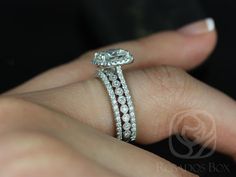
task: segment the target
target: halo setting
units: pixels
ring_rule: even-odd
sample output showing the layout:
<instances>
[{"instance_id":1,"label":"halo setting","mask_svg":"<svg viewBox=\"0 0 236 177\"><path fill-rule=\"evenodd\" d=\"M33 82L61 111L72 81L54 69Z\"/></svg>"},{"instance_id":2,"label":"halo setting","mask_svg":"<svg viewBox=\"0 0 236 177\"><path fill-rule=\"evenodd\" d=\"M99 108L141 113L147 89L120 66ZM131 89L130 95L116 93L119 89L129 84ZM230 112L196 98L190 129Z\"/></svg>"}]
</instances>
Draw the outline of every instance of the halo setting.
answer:
<instances>
[{"instance_id":1,"label":"halo setting","mask_svg":"<svg viewBox=\"0 0 236 177\"><path fill-rule=\"evenodd\" d=\"M133 60L133 56L127 51L122 49L110 49L106 51L96 52L92 61L92 63L98 66L109 67L116 66L120 66L132 63L134 59Z\"/></svg>"}]
</instances>

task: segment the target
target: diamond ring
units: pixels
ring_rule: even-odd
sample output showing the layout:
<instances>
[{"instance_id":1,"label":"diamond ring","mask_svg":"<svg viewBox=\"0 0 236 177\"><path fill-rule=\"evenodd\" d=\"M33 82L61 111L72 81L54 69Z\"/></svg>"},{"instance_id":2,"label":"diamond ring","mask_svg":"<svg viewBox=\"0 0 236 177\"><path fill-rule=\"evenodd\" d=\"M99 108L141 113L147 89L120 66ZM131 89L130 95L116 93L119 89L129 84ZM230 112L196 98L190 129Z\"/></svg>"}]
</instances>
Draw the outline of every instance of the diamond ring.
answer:
<instances>
[{"instance_id":1,"label":"diamond ring","mask_svg":"<svg viewBox=\"0 0 236 177\"><path fill-rule=\"evenodd\" d=\"M134 107L130 93L123 74L121 66L123 65L132 63L134 59L132 55L128 51L121 49L109 49L111 50L103 51L95 53L92 63L98 66L97 75L101 80L105 86L111 101L112 109L114 114L116 129L116 137L121 140L128 142L131 141L135 141L136 137L136 121Z\"/></svg>"}]
</instances>

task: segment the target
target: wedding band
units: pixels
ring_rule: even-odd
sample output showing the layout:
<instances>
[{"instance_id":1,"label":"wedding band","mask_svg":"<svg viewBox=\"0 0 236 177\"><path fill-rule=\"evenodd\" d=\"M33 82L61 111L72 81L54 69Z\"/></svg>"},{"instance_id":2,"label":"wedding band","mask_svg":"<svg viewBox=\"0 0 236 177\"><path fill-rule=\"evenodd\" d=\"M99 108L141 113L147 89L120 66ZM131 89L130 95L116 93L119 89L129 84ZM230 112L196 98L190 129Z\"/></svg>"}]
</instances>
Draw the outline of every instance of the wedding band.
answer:
<instances>
[{"instance_id":1,"label":"wedding band","mask_svg":"<svg viewBox=\"0 0 236 177\"><path fill-rule=\"evenodd\" d=\"M132 63L134 59L132 55L128 51L121 49L110 49L106 51L96 52L92 61L92 63L98 66L97 75L101 80L105 86L111 101L112 109L114 114L116 129L116 137L121 140L128 142L131 141L135 141L136 137L136 121L134 107L131 95L125 80L121 66L123 65Z\"/></svg>"}]
</instances>

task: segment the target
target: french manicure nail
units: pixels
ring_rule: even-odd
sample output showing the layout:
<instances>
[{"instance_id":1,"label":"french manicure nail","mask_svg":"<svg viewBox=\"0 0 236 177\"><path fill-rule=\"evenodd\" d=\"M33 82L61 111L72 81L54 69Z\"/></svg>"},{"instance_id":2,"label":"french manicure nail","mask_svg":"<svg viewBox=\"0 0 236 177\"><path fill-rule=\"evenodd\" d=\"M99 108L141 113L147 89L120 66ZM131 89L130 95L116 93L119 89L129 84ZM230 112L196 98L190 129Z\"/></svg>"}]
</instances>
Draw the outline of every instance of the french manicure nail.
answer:
<instances>
[{"instance_id":1,"label":"french manicure nail","mask_svg":"<svg viewBox=\"0 0 236 177\"><path fill-rule=\"evenodd\" d=\"M189 35L197 35L206 33L211 32L215 30L215 23L213 18L209 18L195 22L189 24L179 29L178 31L181 33Z\"/></svg>"}]
</instances>

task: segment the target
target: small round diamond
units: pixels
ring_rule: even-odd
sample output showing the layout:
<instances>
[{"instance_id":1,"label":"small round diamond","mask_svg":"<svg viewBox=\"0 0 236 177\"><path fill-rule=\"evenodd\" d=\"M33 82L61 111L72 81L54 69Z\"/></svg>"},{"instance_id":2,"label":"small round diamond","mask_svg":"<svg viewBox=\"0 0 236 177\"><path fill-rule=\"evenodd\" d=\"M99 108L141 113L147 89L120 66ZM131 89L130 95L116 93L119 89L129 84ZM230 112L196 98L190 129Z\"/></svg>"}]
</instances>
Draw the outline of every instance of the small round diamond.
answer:
<instances>
[{"instance_id":1,"label":"small round diamond","mask_svg":"<svg viewBox=\"0 0 236 177\"><path fill-rule=\"evenodd\" d=\"M114 65L114 66L119 64L119 62L117 61L112 61L111 64Z\"/></svg>"},{"instance_id":2,"label":"small round diamond","mask_svg":"<svg viewBox=\"0 0 236 177\"><path fill-rule=\"evenodd\" d=\"M115 80L112 82L112 86L118 88L116 87L120 87L121 83L117 80Z\"/></svg>"},{"instance_id":3,"label":"small round diamond","mask_svg":"<svg viewBox=\"0 0 236 177\"><path fill-rule=\"evenodd\" d=\"M131 118L131 122L135 122L135 118Z\"/></svg>"},{"instance_id":4,"label":"small round diamond","mask_svg":"<svg viewBox=\"0 0 236 177\"><path fill-rule=\"evenodd\" d=\"M117 76L113 74L112 73L109 77L110 82L111 81L113 81L117 80Z\"/></svg>"},{"instance_id":5,"label":"small round diamond","mask_svg":"<svg viewBox=\"0 0 236 177\"><path fill-rule=\"evenodd\" d=\"M110 89L110 83L108 82L104 82L106 87L109 89Z\"/></svg>"},{"instance_id":6,"label":"small round diamond","mask_svg":"<svg viewBox=\"0 0 236 177\"><path fill-rule=\"evenodd\" d=\"M132 102L130 101L131 100L127 101L127 103L129 106L133 106ZM127 99L128 99L128 98L127 97Z\"/></svg>"},{"instance_id":7,"label":"small round diamond","mask_svg":"<svg viewBox=\"0 0 236 177\"><path fill-rule=\"evenodd\" d=\"M121 88L116 88L115 90L115 94L120 96L123 95L123 89Z\"/></svg>"},{"instance_id":8,"label":"small round diamond","mask_svg":"<svg viewBox=\"0 0 236 177\"><path fill-rule=\"evenodd\" d=\"M127 130L129 131L124 131L124 132L123 134L124 138L128 139L130 137L131 133L131 131Z\"/></svg>"},{"instance_id":9,"label":"small round diamond","mask_svg":"<svg viewBox=\"0 0 236 177\"><path fill-rule=\"evenodd\" d=\"M128 89L127 85L123 85L123 87L126 91ZM125 83L124 79L123 82L124 83Z\"/></svg>"},{"instance_id":10,"label":"small round diamond","mask_svg":"<svg viewBox=\"0 0 236 177\"><path fill-rule=\"evenodd\" d=\"M119 96L118 98L118 102L121 104L125 104L126 102L126 98L123 96Z\"/></svg>"},{"instance_id":11,"label":"small round diamond","mask_svg":"<svg viewBox=\"0 0 236 177\"><path fill-rule=\"evenodd\" d=\"M136 130L136 124L133 123L131 126L131 128L132 126L131 131L135 132Z\"/></svg>"},{"instance_id":12,"label":"small round diamond","mask_svg":"<svg viewBox=\"0 0 236 177\"><path fill-rule=\"evenodd\" d=\"M124 131L125 130L129 130L131 128L131 124L129 123L125 123L123 126Z\"/></svg>"},{"instance_id":13,"label":"small round diamond","mask_svg":"<svg viewBox=\"0 0 236 177\"><path fill-rule=\"evenodd\" d=\"M114 105L114 107L113 107L116 112L118 109L118 105Z\"/></svg>"},{"instance_id":14,"label":"small round diamond","mask_svg":"<svg viewBox=\"0 0 236 177\"><path fill-rule=\"evenodd\" d=\"M118 134L117 133L117 138L120 140L122 140L122 135ZM133 140L132 139L132 141L133 141Z\"/></svg>"},{"instance_id":15,"label":"small round diamond","mask_svg":"<svg viewBox=\"0 0 236 177\"><path fill-rule=\"evenodd\" d=\"M130 140L132 141L136 141L134 140L136 139L134 135L133 138L132 136Z\"/></svg>"},{"instance_id":16,"label":"small round diamond","mask_svg":"<svg viewBox=\"0 0 236 177\"><path fill-rule=\"evenodd\" d=\"M120 115L115 115L115 120L118 122L122 121L120 119Z\"/></svg>"},{"instance_id":17,"label":"small round diamond","mask_svg":"<svg viewBox=\"0 0 236 177\"><path fill-rule=\"evenodd\" d=\"M129 94L127 97L128 100L131 100L131 96Z\"/></svg>"},{"instance_id":18,"label":"small round diamond","mask_svg":"<svg viewBox=\"0 0 236 177\"><path fill-rule=\"evenodd\" d=\"M133 108L135 107L131 106L129 107L130 111L133 111L135 109Z\"/></svg>"},{"instance_id":19,"label":"small round diamond","mask_svg":"<svg viewBox=\"0 0 236 177\"><path fill-rule=\"evenodd\" d=\"M125 90L125 94L128 95L129 94L129 90Z\"/></svg>"},{"instance_id":20,"label":"small round diamond","mask_svg":"<svg viewBox=\"0 0 236 177\"><path fill-rule=\"evenodd\" d=\"M135 115L134 112L131 112L130 115L132 117L136 116Z\"/></svg>"},{"instance_id":21,"label":"small round diamond","mask_svg":"<svg viewBox=\"0 0 236 177\"><path fill-rule=\"evenodd\" d=\"M109 93L109 94L112 100L113 99L114 101L115 97L115 96L111 90Z\"/></svg>"},{"instance_id":22,"label":"small round diamond","mask_svg":"<svg viewBox=\"0 0 236 177\"><path fill-rule=\"evenodd\" d=\"M116 125L116 127L121 127L122 126L120 122L117 122Z\"/></svg>"},{"instance_id":23,"label":"small round diamond","mask_svg":"<svg viewBox=\"0 0 236 177\"><path fill-rule=\"evenodd\" d=\"M136 137L136 132L132 132L131 135L132 137Z\"/></svg>"},{"instance_id":24,"label":"small round diamond","mask_svg":"<svg viewBox=\"0 0 236 177\"><path fill-rule=\"evenodd\" d=\"M122 116L122 120L125 122L129 122L130 118L129 114L125 114Z\"/></svg>"},{"instance_id":25,"label":"small round diamond","mask_svg":"<svg viewBox=\"0 0 236 177\"><path fill-rule=\"evenodd\" d=\"M127 110L129 110L127 105L122 105L120 109L121 112L125 114L129 111Z\"/></svg>"},{"instance_id":26,"label":"small round diamond","mask_svg":"<svg viewBox=\"0 0 236 177\"><path fill-rule=\"evenodd\" d=\"M117 127L116 129L118 132L122 130L121 127Z\"/></svg>"}]
</instances>

